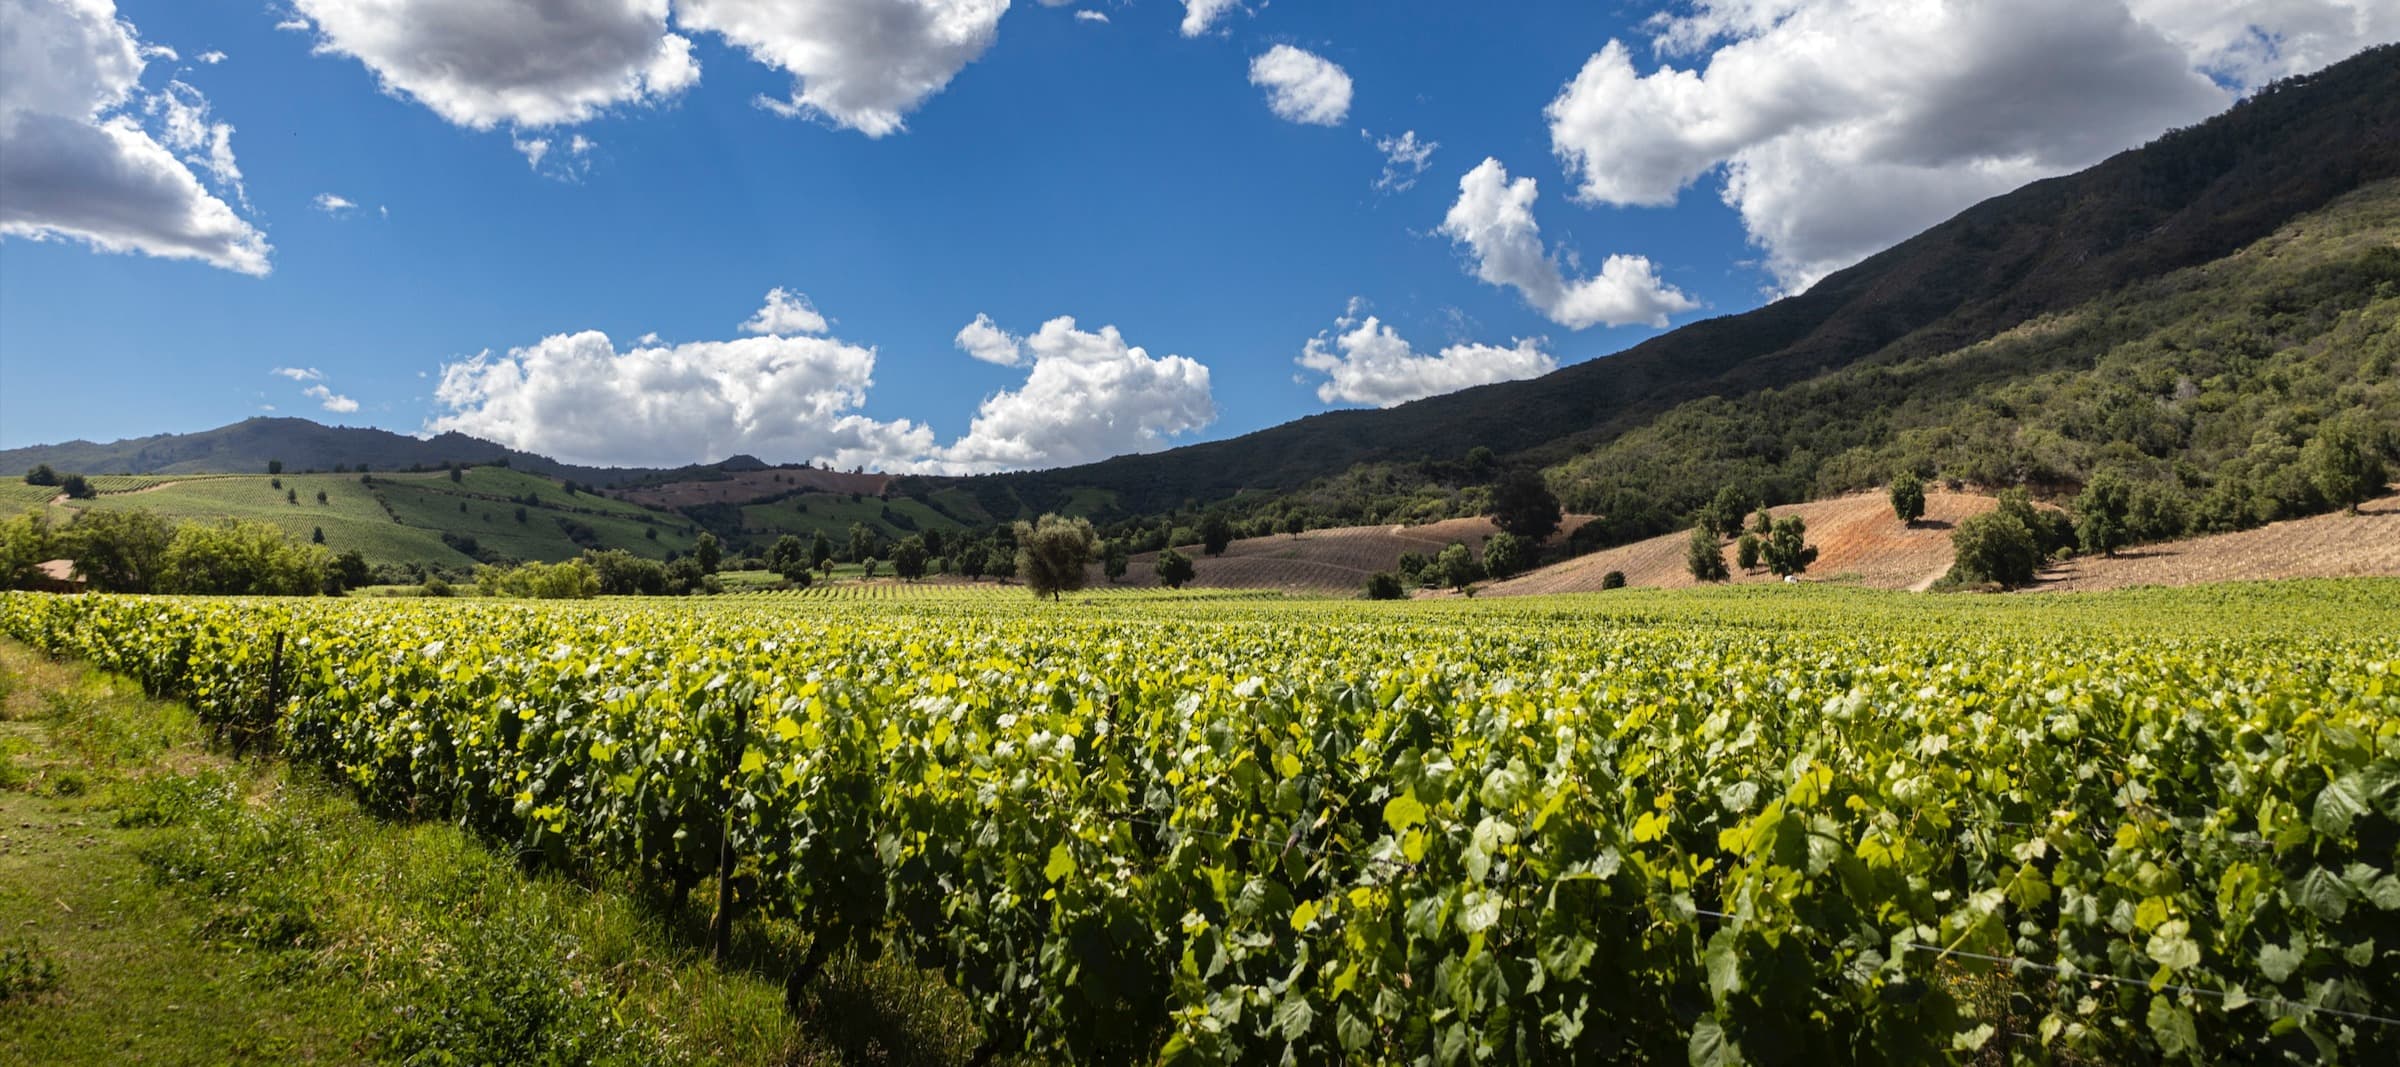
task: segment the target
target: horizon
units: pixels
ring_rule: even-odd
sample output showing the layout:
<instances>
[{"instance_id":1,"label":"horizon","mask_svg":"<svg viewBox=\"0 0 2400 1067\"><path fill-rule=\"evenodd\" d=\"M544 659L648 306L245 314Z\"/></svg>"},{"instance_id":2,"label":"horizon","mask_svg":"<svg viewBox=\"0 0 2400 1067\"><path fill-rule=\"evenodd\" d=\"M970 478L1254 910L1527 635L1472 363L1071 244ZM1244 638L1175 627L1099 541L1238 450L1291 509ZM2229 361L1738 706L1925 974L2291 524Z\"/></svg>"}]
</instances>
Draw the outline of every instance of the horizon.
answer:
<instances>
[{"instance_id":1,"label":"horizon","mask_svg":"<svg viewBox=\"0 0 2400 1067\"><path fill-rule=\"evenodd\" d=\"M1597 359L1689 323L1758 308L1996 194L2084 167L2220 112L2253 89L2400 38L2400 14L2363 0L2332 4L2347 26L2272 12L2259 21L2176 0L1966 6L1926 20L1886 20L1868 5L1637 4L1611 13L1545 0L1494 17L1428 1L1362 13L1229 4L859 0L869 8L947 15L871 41L832 17L747 18L708 0L626 0L533 34L504 8L314 0L238 14L147 0L0 0L11 79L0 99L0 391L0 449L199 432L263 415L429 436L449 429L577 466L679 467L734 457L901 474L1046 469L1236 437L1323 412L1389 406ZM99 380L110 405L59 404ZM541 57L538 80L504 57ZM21 51L36 36L76 48Z\"/></svg>"}]
</instances>

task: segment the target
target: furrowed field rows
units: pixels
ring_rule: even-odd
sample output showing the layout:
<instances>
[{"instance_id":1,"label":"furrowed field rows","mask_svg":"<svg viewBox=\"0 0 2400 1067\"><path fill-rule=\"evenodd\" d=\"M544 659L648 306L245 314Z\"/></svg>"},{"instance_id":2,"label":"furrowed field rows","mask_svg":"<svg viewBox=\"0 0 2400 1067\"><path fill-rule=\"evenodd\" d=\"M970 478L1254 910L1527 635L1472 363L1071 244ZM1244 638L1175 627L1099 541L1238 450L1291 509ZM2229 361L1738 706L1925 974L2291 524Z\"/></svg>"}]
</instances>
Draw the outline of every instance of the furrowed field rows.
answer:
<instances>
[{"instance_id":1,"label":"furrowed field rows","mask_svg":"<svg viewBox=\"0 0 2400 1067\"><path fill-rule=\"evenodd\" d=\"M679 895L712 883L730 857L735 904L811 931L796 985L838 951L896 949L943 972L971 1001L993 1048L1075 1058L1229 1062L1908 1062L2007 1054L2119 1063L2164 1058L2391 1063L2400 1042L2400 585L2354 581L2005 601L1908 599L1829 589L1482 604L1034 603L765 601L710 606L285 603L12 595L0 602L0 630L184 697L235 736L272 737L293 760L325 766L382 809L453 818L554 865L634 872Z\"/></svg>"}]
</instances>

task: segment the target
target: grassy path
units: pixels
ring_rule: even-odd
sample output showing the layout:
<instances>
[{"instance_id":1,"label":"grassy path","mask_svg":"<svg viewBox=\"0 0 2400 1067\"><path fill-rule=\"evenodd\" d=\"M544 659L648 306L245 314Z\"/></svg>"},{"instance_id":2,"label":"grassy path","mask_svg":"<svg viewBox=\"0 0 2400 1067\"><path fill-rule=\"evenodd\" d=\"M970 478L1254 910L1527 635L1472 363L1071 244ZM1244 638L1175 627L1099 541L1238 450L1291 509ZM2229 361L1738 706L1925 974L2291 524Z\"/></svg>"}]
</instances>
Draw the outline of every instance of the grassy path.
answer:
<instances>
[{"instance_id":1,"label":"grassy path","mask_svg":"<svg viewBox=\"0 0 2400 1067\"><path fill-rule=\"evenodd\" d=\"M694 947L706 915L667 915L659 903L515 866L449 824L374 819L332 788L268 762L237 762L214 750L186 707L145 699L131 683L48 660L16 643L0 641L0 1064L565 1063L936 1064L961 1062L977 1042L960 1005L936 977L893 962L838 961L813 988L797 1020L784 1011L780 976L792 936L766 922L738 926L736 960L721 971Z\"/></svg>"}]
</instances>

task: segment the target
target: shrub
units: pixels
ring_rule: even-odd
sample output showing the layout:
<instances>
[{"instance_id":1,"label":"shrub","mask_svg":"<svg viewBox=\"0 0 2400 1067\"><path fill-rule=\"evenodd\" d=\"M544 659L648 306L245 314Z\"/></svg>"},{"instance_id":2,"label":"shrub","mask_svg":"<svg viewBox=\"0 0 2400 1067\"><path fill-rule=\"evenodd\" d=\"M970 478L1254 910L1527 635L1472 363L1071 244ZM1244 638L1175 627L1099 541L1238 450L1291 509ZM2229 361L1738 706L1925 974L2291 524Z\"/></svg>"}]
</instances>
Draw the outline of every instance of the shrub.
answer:
<instances>
[{"instance_id":1,"label":"shrub","mask_svg":"<svg viewBox=\"0 0 2400 1067\"><path fill-rule=\"evenodd\" d=\"M1922 480L1912 471L1903 471L1892 479L1889 491L1889 499L1897 518L1905 525L1913 526L1923 516L1926 506L1926 499Z\"/></svg>"},{"instance_id":2,"label":"shrub","mask_svg":"<svg viewBox=\"0 0 2400 1067\"><path fill-rule=\"evenodd\" d=\"M1195 577L1195 566L1188 556L1171 547L1162 550L1155 563L1154 570L1161 583L1171 589L1180 589Z\"/></svg>"},{"instance_id":3,"label":"shrub","mask_svg":"<svg viewBox=\"0 0 2400 1067\"><path fill-rule=\"evenodd\" d=\"M1624 588L1626 584L1626 577L1622 571L1616 570L1611 570L1604 575L1601 586L1604 591Z\"/></svg>"},{"instance_id":4,"label":"shrub","mask_svg":"<svg viewBox=\"0 0 2400 1067\"><path fill-rule=\"evenodd\" d=\"M1373 573L1365 582L1365 596L1371 600L1396 600L1403 598L1404 590L1399 576L1392 572L1386 571Z\"/></svg>"},{"instance_id":5,"label":"shrub","mask_svg":"<svg viewBox=\"0 0 2400 1067\"><path fill-rule=\"evenodd\" d=\"M1958 583L1993 582L2005 587L2022 586L2033 581L2043 556L2039 542L2016 513L2008 510L1996 510L1962 520L1952 535L1956 559L1949 578Z\"/></svg>"},{"instance_id":6,"label":"shrub","mask_svg":"<svg viewBox=\"0 0 2400 1067\"><path fill-rule=\"evenodd\" d=\"M1694 579L1703 582L1716 582L1728 580L1730 573L1724 561L1720 543L1714 531L1705 526L1694 526L1687 543L1687 568Z\"/></svg>"}]
</instances>

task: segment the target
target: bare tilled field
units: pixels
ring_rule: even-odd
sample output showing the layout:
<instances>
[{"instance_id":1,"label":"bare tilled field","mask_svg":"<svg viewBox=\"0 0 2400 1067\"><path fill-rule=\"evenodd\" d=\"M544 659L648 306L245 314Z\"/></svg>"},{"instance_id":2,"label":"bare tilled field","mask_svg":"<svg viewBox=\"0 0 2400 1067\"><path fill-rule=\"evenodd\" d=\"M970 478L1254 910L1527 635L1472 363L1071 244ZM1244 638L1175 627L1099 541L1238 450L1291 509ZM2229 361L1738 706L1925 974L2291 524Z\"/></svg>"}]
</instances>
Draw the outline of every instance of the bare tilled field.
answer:
<instances>
[{"instance_id":1,"label":"bare tilled field","mask_svg":"<svg viewBox=\"0 0 2400 1067\"><path fill-rule=\"evenodd\" d=\"M1925 517L1911 527L1900 524L1883 492L1863 493L1831 500L1773 508L1775 516L1797 515L1805 521L1809 540L1821 553L1802 580L1838 580L1875 588L1924 590L1950 568L1953 557L1950 535L1957 522L1993 508L1993 498L1976 494L1929 491ZM1629 587L1676 588L1694 585L1685 560L1688 530L1568 560L1484 588L1482 595L1533 595L1599 591L1608 571L1623 571ZM1778 581L1764 570L1744 572L1737 566L1733 547L1723 549L1735 583Z\"/></svg>"},{"instance_id":2,"label":"bare tilled field","mask_svg":"<svg viewBox=\"0 0 2400 1067\"><path fill-rule=\"evenodd\" d=\"M1330 528L1289 535L1236 540L1221 557L1206 557L1197 544L1178 548L1195 562L1195 587L1329 593L1357 593L1371 574L1396 568L1401 555L1412 552L1431 557L1449 544L1462 542L1478 549L1498 529L1487 519L1467 518L1422 525ZM1127 587L1152 587L1158 584L1154 568L1157 553L1145 553L1130 557L1128 574L1116 584ZM1581 524L1585 517L1569 516L1560 536ZM1094 586L1105 584L1096 565L1090 573Z\"/></svg>"},{"instance_id":3,"label":"bare tilled field","mask_svg":"<svg viewBox=\"0 0 2400 1067\"><path fill-rule=\"evenodd\" d=\"M2400 576L2400 494L2362 504L2360 516L2337 513L2275 523L2256 529L2134 548L2113 557L2078 558L2046 571L2036 589L2048 591L2102 590L2141 585L2187 585L2210 582L2318 577Z\"/></svg>"}]
</instances>

